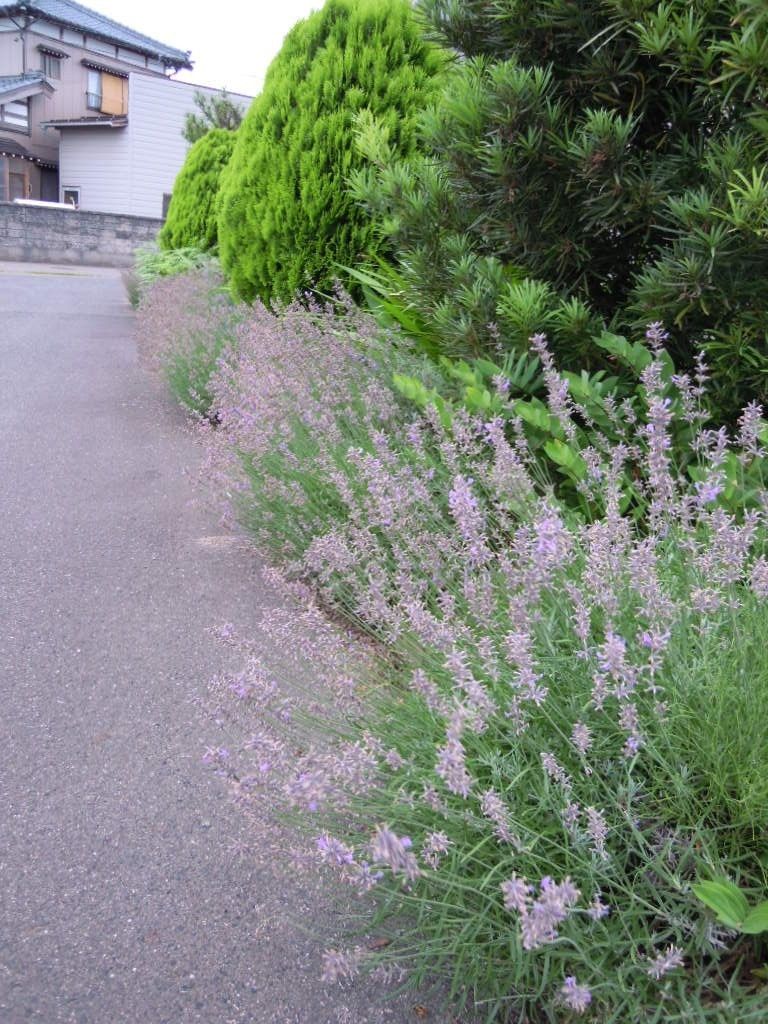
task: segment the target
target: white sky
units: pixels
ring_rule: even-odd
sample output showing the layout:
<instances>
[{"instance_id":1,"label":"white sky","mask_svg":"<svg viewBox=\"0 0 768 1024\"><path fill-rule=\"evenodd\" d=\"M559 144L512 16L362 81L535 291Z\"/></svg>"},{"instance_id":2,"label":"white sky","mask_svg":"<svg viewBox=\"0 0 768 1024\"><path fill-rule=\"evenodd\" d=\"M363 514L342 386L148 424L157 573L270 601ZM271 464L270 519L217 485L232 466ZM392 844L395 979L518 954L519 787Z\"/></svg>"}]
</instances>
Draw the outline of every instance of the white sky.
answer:
<instances>
[{"instance_id":1,"label":"white sky","mask_svg":"<svg viewBox=\"0 0 768 1024\"><path fill-rule=\"evenodd\" d=\"M285 35L296 22L323 5L323 0L251 0L247 2L232 0L140 0L82 0L86 6L131 28L175 48L189 50L195 66L192 72L183 71L175 78L255 96L260 92L267 67L279 50Z\"/></svg>"}]
</instances>

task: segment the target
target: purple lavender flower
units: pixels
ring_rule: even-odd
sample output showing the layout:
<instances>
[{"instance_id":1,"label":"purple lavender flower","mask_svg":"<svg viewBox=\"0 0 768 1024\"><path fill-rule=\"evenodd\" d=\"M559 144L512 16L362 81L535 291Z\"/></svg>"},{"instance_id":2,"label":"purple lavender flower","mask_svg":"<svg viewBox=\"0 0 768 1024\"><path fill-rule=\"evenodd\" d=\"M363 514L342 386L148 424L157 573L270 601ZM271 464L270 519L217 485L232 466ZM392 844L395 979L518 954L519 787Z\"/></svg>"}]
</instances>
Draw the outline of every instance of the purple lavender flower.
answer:
<instances>
[{"instance_id":1,"label":"purple lavender flower","mask_svg":"<svg viewBox=\"0 0 768 1024\"><path fill-rule=\"evenodd\" d=\"M567 976L559 993L562 1001L565 1006L580 1015L585 1013L592 1001L592 994L590 990L587 986L579 985L574 976Z\"/></svg>"},{"instance_id":2,"label":"purple lavender flower","mask_svg":"<svg viewBox=\"0 0 768 1024\"><path fill-rule=\"evenodd\" d=\"M673 945L669 945L663 953L659 953L656 957L652 959L647 970L648 975L655 980L659 980L672 970L684 966L684 955L681 949Z\"/></svg>"},{"instance_id":3,"label":"purple lavender flower","mask_svg":"<svg viewBox=\"0 0 768 1024\"><path fill-rule=\"evenodd\" d=\"M368 893L376 886L383 877L383 872L379 871L375 871L367 861L362 861L350 865L350 869L345 870L342 876L344 880L352 885L361 893Z\"/></svg>"},{"instance_id":4,"label":"purple lavender flower","mask_svg":"<svg viewBox=\"0 0 768 1024\"><path fill-rule=\"evenodd\" d=\"M764 557L760 556L753 562L750 573L750 586L753 592L760 598L768 598L768 562Z\"/></svg>"},{"instance_id":5,"label":"purple lavender flower","mask_svg":"<svg viewBox=\"0 0 768 1024\"><path fill-rule=\"evenodd\" d=\"M605 641L600 646L598 650L598 664L602 672L618 682L626 680L628 676L631 677L631 671L626 659L626 641L619 635L608 630Z\"/></svg>"},{"instance_id":6,"label":"purple lavender flower","mask_svg":"<svg viewBox=\"0 0 768 1024\"><path fill-rule=\"evenodd\" d=\"M569 802L564 809L561 816L565 827L571 832L575 831L580 816L581 810L577 802Z\"/></svg>"},{"instance_id":7,"label":"purple lavender flower","mask_svg":"<svg viewBox=\"0 0 768 1024\"><path fill-rule=\"evenodd\" d=\"M608 827L603 814L599 811L592 807L586 807L586 814L588 823L587 827L587 831L596 852L603 858L607 856L605 848L605 843L608 832Z\"/></svg>"},{"instance_id":8,"label":"purple lavender flower","mask_svg":"<svg viewBox=\"0 0 768 1024\"><path fill-rule=\"evenodd\" d=\"M558 937L558 927L569 915L571 910L578 900L580 895L579 891L568 878L558 885L548 876L541 879L539 898L534 901L531 907L521 914L521 934L523 949L530 950L555 941Z\"/></svg>"},{"instance_id":9,"label":"purple lavender flower","mask_svg":"<svg viewBox=\"0 0 768 1024\"><path fill-rule=\"evenodd\" d=\"M513 875L512 878L501 883L501 887L505 909L509 911L516 911L522 915L527 914L529 903L529 897L533 890L533 886L529 885L524 879Z\"/></svg>"},{"instance_id":10,"label":"purple lavender flower","mask_svg":"<svg viewBox=\"0 0 768 1024\"><path fill-rule=\"evenodd\" d=\"M571 742L579 753L584 757L592 745L592 737L591 732L588 726L581 722L578 722L573 725L571 735Z\"/></svg>"},{"instance_id":11,"label":"purple lavender flower","mask_svg":"<svg viewBox=\"0 0 768 1024\"><path fill-rule=\"evenodd\" d=\"M549 752L542 752L540 756L542 765L549 777L561 785L566 789L570 789L572 784L569 776L559 763L554 755Z\"/></svg>"},{"instance_id":12,"label":"purple lavender flower","mask_svg":"<svg viewBox=\"0 0 768 1024\"><path fill-rule=\"evenodd\" d=\"M402 873L408 881L414 881L420 873L414 854L409 851L413 841L407 836L399 837L386 826L379 826L371 843L371 850L374 862L387 865L395 875Z\"/></svg>"},{"instance_id":13,"label":"purple lavender flower","mask_svg":"<svg viewBox=\"0 0 768 1024\"><path fill-rule=\"evenodd\" d=\"M720 473L712 477L708 478L695 484L698 502L701 507L715 503L724 489L725 483Z\"/></svg>"},{"instance_id":14,"label":"purple lavender flower","mask_svg":"<svg viewBox=\"0 0 768 1024\"><path fill-rule=\"evenodd\" d=\"M646 331L645 336L654 352L658 354L661 348L669 338L669 333L665 330L662 322L657 321L648 324Z\"/></svg>"},{"instance_id":15,"label":"purple lavender flower","mask_svg":"<svg viewBox=\"0 0 768 1024\"><path fill-rule=\"evenodd\" d=\"M438 750L438 759L436 769L437 774L441 777L450 791L463 797L468 797L473 784L472 778L467 768L465 751L460 739L453 737L449 737L445 745Z\"/></svg>"},{"instance_id":16,"label":"purple lavender flower","mask_svg":"<svg viewBox=\"0 0 768 1024\"><path fill-rule=\"evenodd\" d=\"M598 891L594 897L592 902L589 906L586 911L591 920L596 921L600 920L610 914L610 907L602 902L601 895Z\"/></svg>"},{"instance_id":17,"label":"purple lavender flower","mask_svg":"<svg viewBox=\"0 0 768 1024\"><path fill-rule=\"evenodd\" d=\"M477 497L473 494L470 481L462 475L455 475L448 497L449 508L466 546L466 553L470 566L476 568L488 561L490 554L485 538L485 521Z\"/></svg>"},{"instance_id":18,"label":"purple lavender flower","mask_svg":"<svg viewBox=\"0 0 768 1024\"><path fill-rule=\"evenodd\" d=\"M723 598L720 592L710 587L693 588L689 596L690 605L693 610L703 615L711 615L717 612L723 606Z\"/></svg>"},{"instance_id":19,"label":"purple lavender flower","mask_svg":"<svg viewBox=\"0 0 768 1024\"><path fill-rule=\"evenodd\" d=\"M353 850L348 846L339 840L324 832L316 841L317 848L320 858L323 863L330 863L340 867L353 864L355 859Z\"/></svg>"},{"instance_id":20,"label":"purple lavender flower","mask_svg":"<svg viewBox=\"0 0 768 1024\"><path fill-rule=\"evenodd\" d=\"M453 844L452 840L442 831L428 833L425 839L422 848L422 857L425 863L436 871L441 861Z\"/></svg>"},{"instance_id":21,"label":"purple lavender flower","mask_svg":"<svg viewBox=\"0 0 768 1024\"><path fill-rule=\"evenodd\" d=\"M537 565L540 570L548 573L554 570L563 568L567 563L573 541L572 535L557 512L548 508L545 515L537 519L534 525L535 538L534 549Z\"/></svg>"},{"instance_id":22,"label":"purple lavender flower","mask_svg":"<svg viewBox=\"0 0 768 1024\"><path fill-rule=\"evenodd\" d=\"M503 399L508 397L511 385L509 379L501 374L497 374L492 377L492 383L495 390Z\"/></svg>"},{"instance_id":23,"label":"purple lavender flower","mask_svg":"<svg viewBox=\"0 0 768 1024\"><path fill-rule=\"evenodd\" d=\"M208 747L202 757L202 763L208 766L224 767L230 761L230 753L228 749L223 747L214 748Z\"/></svg>"},{"instance_id":24,"label":"purple lavender flower","mask_svg":"<svg viewBox=\"0 0 768 1024\"><path fill-rule=\"evenodd\" d=\"M529 338L529 344L541 361L547 390L547 402L550 412L556 417L568 439L573 442L577 436L572 417L575 405L569 394L569 382L557 372L552 355L548 347L546 334L536 333Z\"/></svg>"},{"instance_id":25,"label":"purple lavender flower","mask_svg":"<svg viewBox=\"0 0 768 1024\"><path fill-rule=\"evenodd\" d=\"M738 422L739 430L737 439L741 452L742 462L748 457L758 457L765 453L759 439L759 434L764 425L762 417L764 412L761 406L753 401L743 409Z\"/></svg>"},{"instance_id":26,"label":"purple lavender flower","mask_svg":"<svg viewBox=\"0 0 768 1024\"><path fill-rule=\"evenodd\" d=\"M353 950L343 951L332 949L324 951L322 959L322 969L321 980L327 983L335 983L350 980L358 974L360 965L365 955L363 950L358 947Z\"/></svg>"},{"instance_id":27,"label":"purple lavender flower","mask_svg":"<svg viewBox=\"0 0 768 1024\"><path fill-rule=\"evenodd\" d=\"M395 748L394 748L386 752L384 759L388 767L396 771L402 769L406 764L405 760Z\"/></svg>"},{"instance_id":28,"label":"purple lavender flower","mask_svg":"<svg viewBox=\"0 0 768 1024\"><path fill-rule=\"evenodd\" d=\"M637 706L631 702L626 702L621 705L619 713L619 722L620 728L629 734L625 742L624 753L626 757L631 757L635 755L643 745L643 738L639 728L639 718Z\"/></svg>"},{"instance_id":29,"label":"purple lavender flower","mask_svg":"<svg viewBox=\"0 0 768 1024\"><path fill-rule=\"evenodd\" d=\"M641 380L646 389L648 399L647 421L644 432L648 445L647 459L648 481L651 493L651 501L649 507L652 527L658 528L661 522L671 511L675 493L675 487L671 472L671 462L669 454L672 448L672 441L669 432L669 427L672 420L671 401L664 394L664 387L662 379L662 364L656 359L641 373Z\"/></svg>"},{"instance_id":30,"label":"purple lavender flower","mask_svg":"<svg viewBox=\"0 0 768 1024\"><path fill-rule=\"evenodd\" d=\"M328 797L332 788L327 772L320 768L302 771L286 784L286 793L292 805L303 807L311 812L316 812Z\"/></svg>"},{"instance_id":31,"label":"purple lavender flower","mask_svg":"<svg viewBox=\"0 0 768 1024\"><path fill-rule=\"evenodd\" d=\"M510 823L510 817L508 809L502 798L492 788L481 795L481 813L495 824L494 833L500 842L511 844L519 848L521 844L517 836L513 834Z\"/></svg>"}]
</instances>

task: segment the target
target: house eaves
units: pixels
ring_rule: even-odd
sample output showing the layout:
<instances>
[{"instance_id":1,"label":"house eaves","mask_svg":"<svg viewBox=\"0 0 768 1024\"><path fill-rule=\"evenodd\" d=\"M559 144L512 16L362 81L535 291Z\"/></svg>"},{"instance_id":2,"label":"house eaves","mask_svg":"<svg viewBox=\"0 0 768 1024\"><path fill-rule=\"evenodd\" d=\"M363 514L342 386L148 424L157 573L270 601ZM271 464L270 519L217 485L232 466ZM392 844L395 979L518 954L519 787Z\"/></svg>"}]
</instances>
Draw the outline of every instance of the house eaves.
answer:
<instances>
[{"instance_id":1,"label":"house eaves","mask_svg":"<svg viewBox=\"0 0 768 1024\"><path fill-rule=\"evenodd\" d=\"M40 71L20 75L0 76L0 102L7 103L18 100L22 100L38 94L52 95L55 90Z\"/></svg>"},{"instance_id":2,"label":"house eaves","mask_svg":"<svg viewBox=\"0 0 768 1024\"><path fill-rule=\"evenodd\" d=\"M43 128L67 129L72 128L125 128L128 123L128 116L115 115L117 116L88 117L65 119L53 119L41 122Z\"/></svg>"},{"instance_id":3,"label":"house eaves","mask_svg":"<svg viewBox=\"0 0 768 1024\"><path fill-rule=\"evenodd\" d=\"M55 169L58 165L54 162L41 158L29 153L29 151L15 139L0 137L0 157L7 157L24 160L43 168L50 168Z\"/></svg>"},{"instance_id":4,"label":"house eaves","mask_svg":"<svg viewBox=\"0 0 768 1024\"><path fill-rule=\"evenodd\" d=\"M69 28L161 61L166 66L175 70L193 68L189 53L167 45L135 31L72 0L30 0L25 3L0 4L0 16L16 17L21 16L25 19L44 18L59 25Z\"/></svg>"}]
</instances>

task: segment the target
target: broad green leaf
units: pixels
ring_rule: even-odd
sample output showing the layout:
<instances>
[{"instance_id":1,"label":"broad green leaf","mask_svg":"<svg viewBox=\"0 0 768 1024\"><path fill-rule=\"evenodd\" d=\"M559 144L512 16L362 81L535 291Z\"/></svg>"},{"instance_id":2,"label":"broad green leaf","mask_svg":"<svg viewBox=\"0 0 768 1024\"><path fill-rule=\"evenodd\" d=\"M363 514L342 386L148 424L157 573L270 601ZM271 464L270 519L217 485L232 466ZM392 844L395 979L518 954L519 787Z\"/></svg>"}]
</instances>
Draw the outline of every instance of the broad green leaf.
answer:
<instances>
[{"instance_id":1,"label":"broad green leaf","mask_svg":"<svg viewBox=\"0 0 768 1024\"><path fill-rule=\"evenodd\" d=\"M713 911L720 922L731 928L740 928L749 911L748 903L744 895L736 885L725 879L705 882L692 885L693 891L697 898Z\"/></svg>"},{"instance_id":2,"label":"broad green leaf","mask_svg":"<svg viewBox=\"0 0 768 1024\"><path fill-rule=\"evenodd\" d=\"M624 337L605 331L595 339L596 344L633 369L638 376L652 361L652 355L646 347L638 343L630 344Z\"/></svg>"},{"instance_id":3,"label":"broad green leaf","mask_svg":"<svg viewBox=\"0 0 768 1024\"><path fill-rule=\"evenodd\" d=\"M554 439L546 442L543 448L550 459L576 479L581 481L586 475L587 467L583 458L563 441Z\"/></svg>"},{"instance_id":4,"label":"broad green leaf","mask_svg":"<svg viewBox=\"0 0 768 1024\"><path fill-rule=\"evenodd\" d=\"M431 402L437 410L443 427L447 430L451 430L453 419L451 409L449 405L434 389L431 393Z\"/></svg>"},{"instance_id":5,"label":"broad green leaf","mask_svg":"<svg viewBox=\"0 0 768 1024\"><path fill-rule=\"evenodd\" d=\"M463 383L469 385L477 385L481 380L475 370L462 360L454 361L444 359L443 364L452 375Z\"/></svg>"},{"instance_id":6,"label":"broad green leaf","mask_svg":"<svg viewBox=\"0 0 768 1024\"><path fill-rule=\"evenodd\" d=\"M465 389L465 400L467 405L470 410L475 411L487 412L491 406L491 394L487 389L478 387L473 385Z\"/></svg>"},{"instance_id":7,"label":"broad green leaf","mask_svg":"<svg viewBox=\"0 0 768 1024\"><path fill-rule=\"evenodd\" d=\"M480 372L485 377L491 378L502 374L502 371L500 367L488 360L482 358L474 360L474 365Z\"/></svg>"},{"instance_id":8,"label":"broad green leaf","mask_svg":"<svg viewBox=\"0 0 768 1024\"><path fill-rule=\"evenodd\" d=\"M741 926L741 931L747 934L758 934L768 931L768 901L764 901L751 909L746 916Z\"/></svg>"},{"instance_id":9,"label":"broad green leaf","mask_svg":"<svg viewBox=\"0 0 768 1024\"><path fill-rule=\"evenodd\" d=\"M555 417L551 414L545 405L537 399L530 400L519 400L514 404L515 411L525 422L545 433L562 438L563 434L562 428Z\"/></svg>"},{"instance_id":10,"label":"broad green leaf","mask_svg":"<svg viewBox=\"0 0 768 1024\"><path fill-rule=\"evenodd\" d=\"M394 372L393 377L393 383L397 390L407 399L421 405L426 404L428 397L427 389L419 381L414 378L399 374Z\"/></svg>"}]
</instances>

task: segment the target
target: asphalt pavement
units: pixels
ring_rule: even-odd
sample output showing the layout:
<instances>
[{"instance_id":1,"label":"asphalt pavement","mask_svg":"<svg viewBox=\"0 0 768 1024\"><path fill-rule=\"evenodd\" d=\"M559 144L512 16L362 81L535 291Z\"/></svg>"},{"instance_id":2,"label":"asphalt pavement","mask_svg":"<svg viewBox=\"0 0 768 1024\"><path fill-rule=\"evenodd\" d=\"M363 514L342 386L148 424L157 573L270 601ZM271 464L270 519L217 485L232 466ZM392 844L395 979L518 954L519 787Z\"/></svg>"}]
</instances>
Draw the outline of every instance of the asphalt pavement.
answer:
<instances>
[{"instance_id":1,"label":"asphalt pavement","mask_svg":"<svg viewBox=\"0 0 768 1024\"><path fill-rule=\"evenodd\" d=\"M341 924L319 886L294 876L275 836L254 834L200 758L212 735L196 704L226 656L207 629L228 620L247 635L265 607L281 600L262 580L258 558L246 545L222 535L213 515L195 502L198 449L179 410L137 363L131 310L117 271L0 264L0 1024L243 1024L407 1024L424 1019L445 1024L451 1016L409 995L387 1002L384 990L369 980L342 991L319 982L321 952L335 941Z\"/></svg>"}]
</instances>

